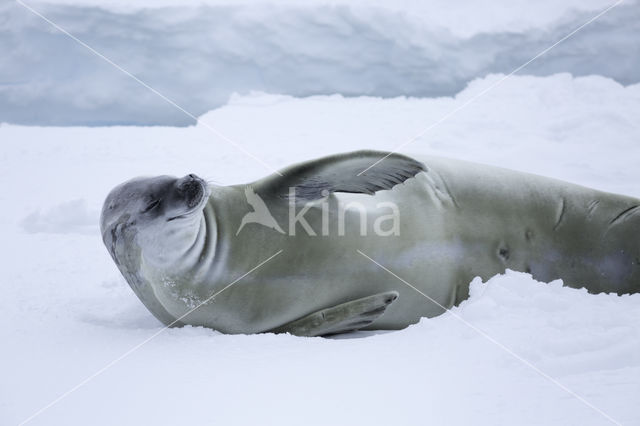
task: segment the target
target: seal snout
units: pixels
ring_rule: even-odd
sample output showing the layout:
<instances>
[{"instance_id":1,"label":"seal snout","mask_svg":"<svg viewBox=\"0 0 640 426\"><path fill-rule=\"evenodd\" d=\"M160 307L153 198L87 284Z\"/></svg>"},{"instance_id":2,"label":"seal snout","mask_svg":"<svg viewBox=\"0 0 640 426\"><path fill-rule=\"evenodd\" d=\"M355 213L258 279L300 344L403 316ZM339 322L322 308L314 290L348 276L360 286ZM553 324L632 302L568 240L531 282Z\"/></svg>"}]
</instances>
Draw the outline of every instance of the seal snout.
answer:
<instances>
[{"instance_id":1,"label":"seal snout","mask_svg":"<svg viewBox=\"0 0 640 426\"><path fill-rule=\"evenodd\" d=\"M178 180L177 185L177 190L184 198L189 209L194 208L200 204L206 191L206 185L203 179L194 174L188 174L188 175Z\"/></svg>"}]
</instances>

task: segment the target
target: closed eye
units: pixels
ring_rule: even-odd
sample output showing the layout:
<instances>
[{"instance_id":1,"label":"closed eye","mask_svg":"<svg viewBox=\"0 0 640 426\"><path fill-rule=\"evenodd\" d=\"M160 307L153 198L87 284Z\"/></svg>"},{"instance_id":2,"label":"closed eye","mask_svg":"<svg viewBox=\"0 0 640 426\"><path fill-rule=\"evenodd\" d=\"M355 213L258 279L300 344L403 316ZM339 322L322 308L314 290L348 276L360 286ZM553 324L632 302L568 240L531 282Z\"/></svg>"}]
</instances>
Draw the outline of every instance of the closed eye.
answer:
<instances>
[{"instance_id":1,"label":"closed eye","mask_svg":"<svg viewBox=\"0 0 640 426\"><path fill-rule=\"evenodd\" d=\"M155 200L151 202L145 207L145 208L142 213L145 213L150 211L155 208L160 204L160 200Z\"/></svg>"}]
</instances>

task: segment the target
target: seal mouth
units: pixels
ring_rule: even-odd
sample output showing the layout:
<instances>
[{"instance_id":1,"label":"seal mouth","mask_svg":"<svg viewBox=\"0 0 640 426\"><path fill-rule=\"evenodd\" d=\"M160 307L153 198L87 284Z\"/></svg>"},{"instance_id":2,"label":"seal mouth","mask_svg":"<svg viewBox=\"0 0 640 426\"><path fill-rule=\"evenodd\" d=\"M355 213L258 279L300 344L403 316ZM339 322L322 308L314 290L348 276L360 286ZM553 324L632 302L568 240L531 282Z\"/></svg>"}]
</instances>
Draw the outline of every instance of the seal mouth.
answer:
<instances>
[{"instance_id":1,"label":"seal mouth","mask_svg":"<svg viewBox=\"0 0 640 426\"><path fill-rule=\"evenodd\" d=\"M209 198L210 192L208 185L202 179L195 175L191 174L182 179L182 182L178 185L177 190L185 198L186 204L188 210L184 213L167 219L168 222L178 219L187 218L194 212L200 210Z\"/></svg>"}]
</instances>

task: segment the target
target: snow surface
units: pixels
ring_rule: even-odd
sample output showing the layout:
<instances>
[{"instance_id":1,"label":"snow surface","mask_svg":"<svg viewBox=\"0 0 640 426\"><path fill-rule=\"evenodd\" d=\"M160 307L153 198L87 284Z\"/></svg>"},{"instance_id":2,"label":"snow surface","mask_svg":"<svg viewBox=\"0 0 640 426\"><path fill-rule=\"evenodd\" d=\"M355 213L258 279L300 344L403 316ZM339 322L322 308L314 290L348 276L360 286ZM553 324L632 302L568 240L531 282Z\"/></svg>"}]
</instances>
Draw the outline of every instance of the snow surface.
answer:
<instances>
[{"instance_id":1,"label":"snow surface","mask_svg":"<svg viewBox=\"0 0 640 426\"><path fill-rule=\"evenodd\" d=\"M295 425L366 424L605 425L610 421L460 321L462 317L622 424L640 424L640 296L590 295L583 291L533 281L529 275L511 272L484 283L473 281L471 299L449 313L396 332L351 334L338 339L300 338L287 335L230 336L194 327L167 330L29 422L34 425L251 424ZM0 339L3 343L0 371L0 424L17 424L162 328L126 285L102 244L97 227L99 208L109 189L135 175L196 173L224 184L246 182L268 173L263 166L213 135L202 124L195 127L42 128L0 124L0 218L2 285ZM640 85L623 86L609 78L560 74L547 77L514 76L403 150L410 153L449 156L543 174L615 192L640 196L640 120ZM204 115L203 119L276 168L316 156L362 148L388 149L408 139L501 77L493 75L475 80L457 96L431 99L320 96L303 99L258 93L233 97L229 105ZM364 261L354 253L354 262Z\"/></svg>"},{"instance_id":2,"label":"snow surface","mask_svg":"<svg viewBox=\"0 0 640 426\"><path fill-rule=\"evenodd\" d=\"M245 93L254 90L300 96L341 93L346 96L451 96L463 89L470 80L493 73L509 73L580 26L611 4L614 0L564 1L504 1L423 2L412 0L395 2L345 1L190 1L187 5L177 0L131 2L127 1L68 0L55 2L26 1L29 5L197 116L226 103L232 92ZM179 111L17 3L11 0L0 5L0 49L4 56L0 72L0 122L45 125L155 124L172 125L193 124L194 119ZM526 74L543 75L564 72L580 75L596 74L610 77L623 84L640 83L640 3L627 0L525 68Z\"/></svg>"}]
</instances>

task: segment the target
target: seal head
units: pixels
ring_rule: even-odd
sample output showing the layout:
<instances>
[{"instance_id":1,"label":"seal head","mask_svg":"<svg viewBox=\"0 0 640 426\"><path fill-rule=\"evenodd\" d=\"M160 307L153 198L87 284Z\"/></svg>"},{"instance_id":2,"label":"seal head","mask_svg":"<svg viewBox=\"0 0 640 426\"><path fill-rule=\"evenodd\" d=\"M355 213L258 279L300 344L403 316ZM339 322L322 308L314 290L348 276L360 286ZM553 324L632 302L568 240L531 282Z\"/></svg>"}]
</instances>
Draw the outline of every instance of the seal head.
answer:
<instances>
[{"instance_id":1,"label":"seal head","mask_svg":"<svg viewBox=\"0 0 640 426\"><path fill-rule=\"evenodd\" d=\"M116 247L118 240L130 240L135 237L139 247L145 247L145 259L152 262L168 262L179 251L187 249L192 242L200 219L200 214L209 196L209 190L204 180L191 174L181 178L162 176L147 178L136 178L123 183L112 190L105 201L101 217L101 230L103 239L117 264L119 261Z\"/></svg>"},{"instance_id":2,"label":"seal head","mask_svg":"<svg viewBox=\"0 0 640 426\"><path fill-rule=\"evenodd\" d=\"M177 325L174 316L170 315L159 301L144 271L144 266L159 270L174 269L178 266L187 265L189 250L198 239L203 227L203 217L202 213L210 194L210 189L204 180L195 175L191 174L181 178L166 176L136 178L120 184L111 191L104 202L100 222L103 241L121 272L136 294L152 313L165 324Z\"/></svg>"}]
</instances>

